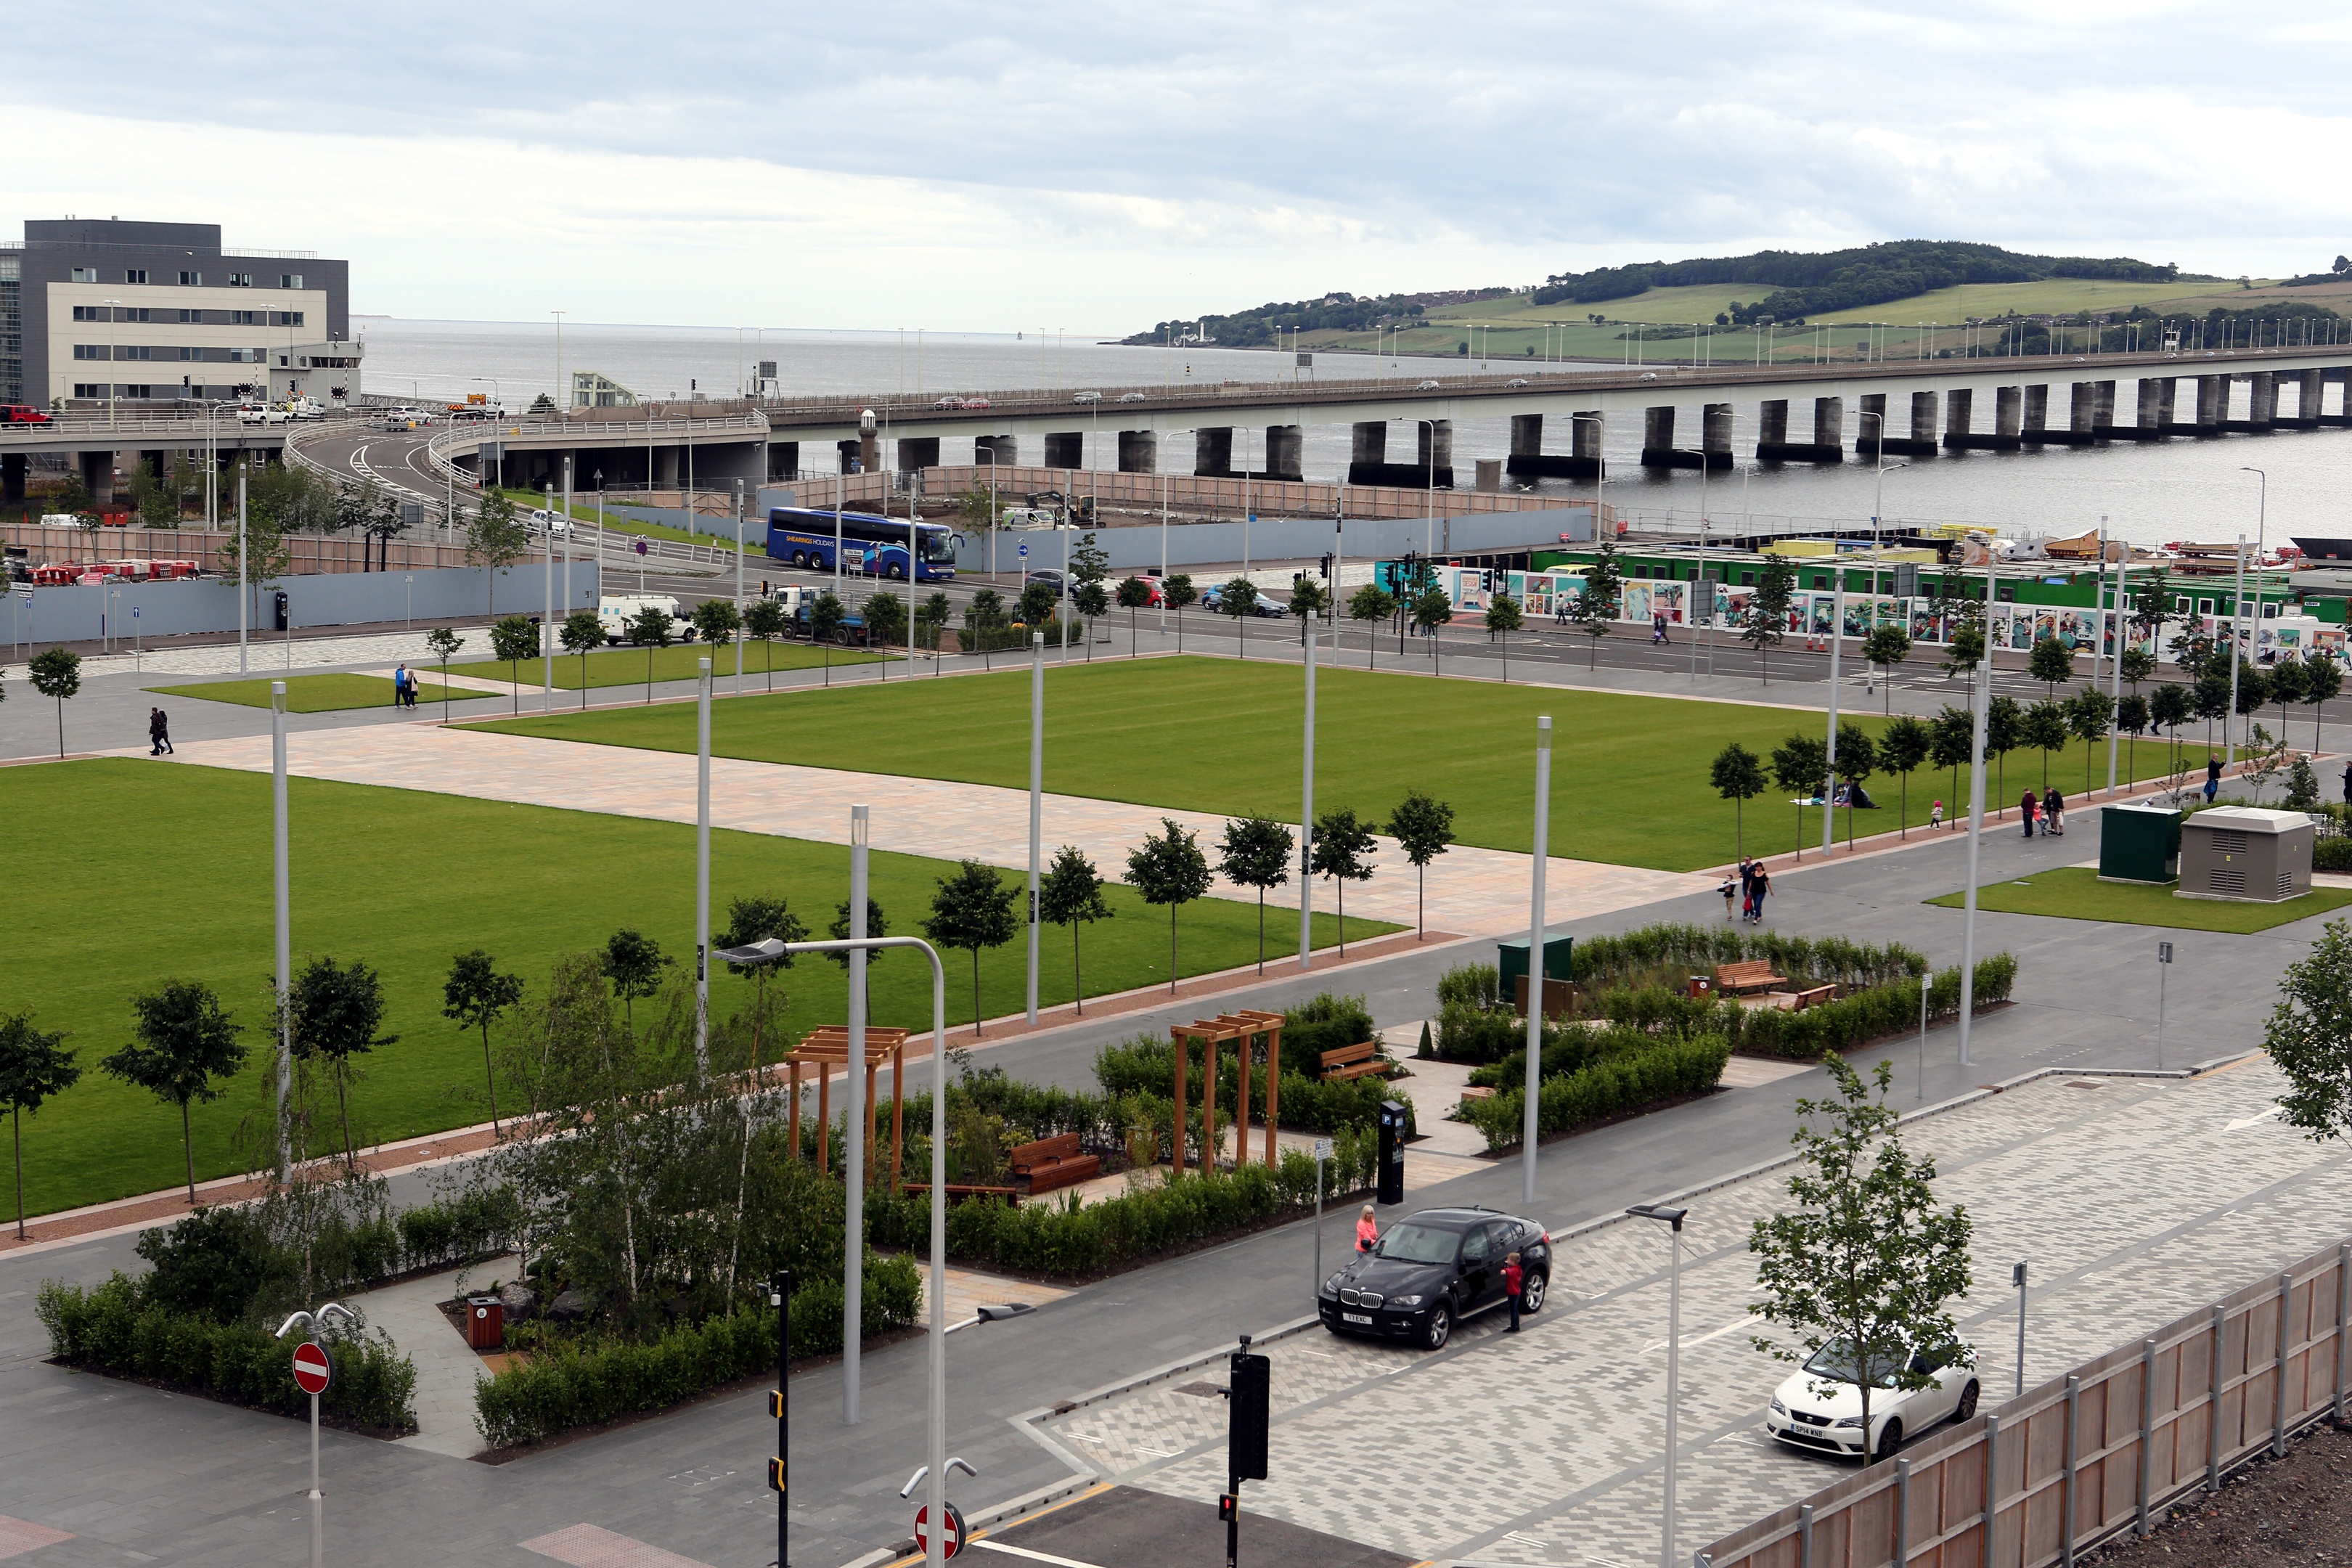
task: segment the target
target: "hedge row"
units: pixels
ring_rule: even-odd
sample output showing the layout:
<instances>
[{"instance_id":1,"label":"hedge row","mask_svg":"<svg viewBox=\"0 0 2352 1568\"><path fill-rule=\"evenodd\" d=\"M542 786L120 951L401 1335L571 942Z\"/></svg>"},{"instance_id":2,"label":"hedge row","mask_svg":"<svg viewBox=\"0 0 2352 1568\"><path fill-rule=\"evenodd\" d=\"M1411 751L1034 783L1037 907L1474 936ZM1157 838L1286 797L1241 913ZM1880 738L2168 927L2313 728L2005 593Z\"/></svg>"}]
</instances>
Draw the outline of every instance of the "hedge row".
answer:
<instances>
[{"instance_id":1,"label":"hedge row","mask_svg":"<svg viewBox=\"0 0 2352 1568\"><path fill-rule=\"evenodd\" d=\"M1707 1090L1718 1081L1730 1049L1720 1038L1672 1041L1542 1081L1537 1105L1538 1135L1561 1132L1668 1099ZM1514 1088L1465 1105L1460 1114L1486 1136L1490 1152L1515 1146L1521 1142L1525 1089Z\"/></svg>"},{"instance_id":2,"label":"hedge row","mask_svg":"<svg viewBox=\"0 0 2352 1568\"><path fill-rule=\"evenodd\" d=\"M1811 1060L1917 1026L1920 1016L1920 980L1910 979L1872 988L1840 1000L1794 1012L1724 1006L1727 1035L1734 1048L1748 1053ZM1973 1005L1983 1005L2010 999L2017 970L2016 958L2003 952L1978 961L1975 970ZM1959 971L1957 965L1937 974L1927 987L1930 1019L1957 1016L1959 1003Z\"/></svg>"},{"instance_id":3,"label":"hedge row","mask_svg":"<svg viewBox=\"0 0 2352 1568\"><path fill-rule=\"evenodd\" d=\"M2336 872L2352 871L2352 837L2339 836L2315 838L2313 854L2313 869L2318 871Z\"/></svg>"},{"instance_id":4,"label":"hedge row","mask_svg":"<svg viewBox=\"0 0 2352 1568\"><path fill-rule=\"evenodd\" d=\"M1662 922L1616 935L1578 938L1573 948L1576 981L1593 989L1669 963L1697 968L1758 959L1768 959L1783 973L1822 982L1864 987L1927 973L1926 956L1898 944L1875 946L1838 937L1809 938L1767 931L1745 931L1730 925Z\"/></svg>"},{"instance_id":5,"label":"hedge row","mask_svg":"<svg viewBox=\"0 0 2352 1568\"><path fill-rule=\"evenodd\" d=\"M750 1309L672 1328L653 1340L547 1338L477 1389L477 1426L492 1449L540 1441L569 1429L673 1405L724 1384L774 1367L776 1356L775 1316L769 1309ZM922 1288L919 1272L909 1258L877 1258L869 1253L866 1261L861 1317L865 1332L874 1334L915 1322L921 1310ZM792 1352L793 1359L838 1352L842 1346L843 1285L837 1279L803 1285L791 1296Z\"/></svg>"},{"instance_id":6,"label":"hedge row","mask_svg":"<svg viewBox=\"0 0 2352 1568\"><path fill-rule=\"evenodd\" d=\"M291 1415L307 1412L308 1399L292 1380L290 1342L278 1341L258 1325L172 1310L148 1299L144 1283L118 1271L94 1289L50 1279L40 1286L36 1311L49 1333L52 1356L66 1363L110 1373L148 1379L182 1390L208 1394L235 1403ZM405 1432L416 1427L412 1404L416 1376L413 1363L381 1335L330 1337L337 1377L321 1400L322 1410L363 1426Z\"/></svg>"}]
</instances>

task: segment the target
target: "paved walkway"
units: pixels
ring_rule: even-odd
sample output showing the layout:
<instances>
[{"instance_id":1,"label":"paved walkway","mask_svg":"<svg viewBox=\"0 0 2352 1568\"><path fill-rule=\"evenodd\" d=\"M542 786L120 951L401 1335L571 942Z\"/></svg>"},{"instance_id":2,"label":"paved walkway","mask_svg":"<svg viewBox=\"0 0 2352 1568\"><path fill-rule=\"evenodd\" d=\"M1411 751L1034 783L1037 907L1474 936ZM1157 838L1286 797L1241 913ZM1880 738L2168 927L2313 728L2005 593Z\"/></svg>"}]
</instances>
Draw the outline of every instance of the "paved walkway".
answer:
<instances>
[{"instance_id":1,"label":"paved walkway","mask_svg":"<svg viewBox=\"0 0 2352 1568\"><path fill-rule=\"evenodd\" d=\"M678 753L598 746L592 767L582 767L578 743L426 726L400 726L350 732L310 731L289 735L289 768L303 776L686 823L695 820L695 758ZM851 805L872 805L872 844L877 848L949 860L972 857L1002 867L1025 863L1028 801L1024 792L992 786L715 758L711 763L714 826L824 842L847 843ZM1531 857L1458 845L1429 867L1426 913L1430 928L1474 935L1525 930ZM1049 794L1043 807L1046 845L1075 844L1113 876L1132 848L1171 817L1212 846L1223 830L1223 816ZM1599 914L1716 886L1705 877L1554 858L1548 872L1548 917L1552 923ZM1395 840L1380 838L1374 879L1349 890L1348 912L1412 925L1415 919L1414 879ZM182 763L266 772L270 765L269 742L260 736L187 742L176 753ZM1295 886L1269 895L1268 905L1297 910ZM1317 889L1318 908L1333 908L1328 885ZM1220 897L1255 898L1219 880Z\"/></svg>"},{"instance_id":2,"label":"paved walkway","mask_svg":"<svg viewBox=\"0 0 2352 1568\"><path fill-rule=\"evenodd\" d=\"M1664 1241L1656 1227L1622 1221L1561 1240L1551 1305L1517 1339L1492 1317L1475 1321L1437 1356L1308 1331L1272 1343L1275 1417L1270 1480L1250 1487L1255 1510L1419 1557L1527 1564L1630 1564L1657 1560L1666 1311ZM2026 1382L2033 1385L2340 1239L2352 1194L2352 1152L2315 1146L2271 1116L2281 1077L2260 1058L2186 1082L2053 1077L1919 1120L1909 1133L1915 1148L1937 1158L1939 1198L1964 1204L1976 1222L1973 1287L1957 1314L1976 1346L1989 1409L2010 1396L2016 1370L2011 1261L2032 1262ZM1852 1468L1785 1448L1760 1435L1764 1402L1789 1369L1750 1348L1755 1274L1746 1244L1749 1224L1780 1205L1785 1171L1716 1187L1692 1201L1683 1278L1681 1523L1675 1561L1738 1525L1852 1474ZM1194 1385L1156 1385L1047 1421L1046 1430L1108 1478L1181 1496L1214 1496L1223 1479L1225 1406Z\"/></svg>"},{"instance_id":3,"label":"paved walkway","mask_svg":"<svg viewBox=\"0 0 2352 1568\"><path fill-rule=\"evenodd\" d=\"M383 1330L416 1368L417 1379L414 1402L419 1432L396 1441L399 1446L458 1458L470 1458L484 1446L475 1422L475 1384L487 1373L483 1362L439 1310L438 1304L456 1296L461 1276L470 1286L484 1287L511 1258L412 1279L354 1296L346 1303L362 1311L369 1328Z\"/></svg>"}]
</instances>

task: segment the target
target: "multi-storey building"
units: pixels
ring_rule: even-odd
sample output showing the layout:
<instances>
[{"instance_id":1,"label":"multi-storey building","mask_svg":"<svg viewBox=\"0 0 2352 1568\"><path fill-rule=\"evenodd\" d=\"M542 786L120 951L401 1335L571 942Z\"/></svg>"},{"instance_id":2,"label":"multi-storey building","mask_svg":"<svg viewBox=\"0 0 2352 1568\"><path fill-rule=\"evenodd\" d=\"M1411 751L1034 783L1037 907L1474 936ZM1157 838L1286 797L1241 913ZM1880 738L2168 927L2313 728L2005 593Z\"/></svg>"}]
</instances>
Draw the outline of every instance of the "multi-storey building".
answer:
<instances>
[{"instance_id":1,"label":"multi-storey building","mask_svg":"<svg viewBox=\"0 0 2352 1568\"><path fill-rule=\"evenodd\" d=\"M52 406L132 402L307 396L322 403L357 399L362 350L350 334L347 261L321 259L310 251L225 249L218 225L68 219L26 221L21 245L0 248L0 402Z\"/></svg>"}]
</instances>

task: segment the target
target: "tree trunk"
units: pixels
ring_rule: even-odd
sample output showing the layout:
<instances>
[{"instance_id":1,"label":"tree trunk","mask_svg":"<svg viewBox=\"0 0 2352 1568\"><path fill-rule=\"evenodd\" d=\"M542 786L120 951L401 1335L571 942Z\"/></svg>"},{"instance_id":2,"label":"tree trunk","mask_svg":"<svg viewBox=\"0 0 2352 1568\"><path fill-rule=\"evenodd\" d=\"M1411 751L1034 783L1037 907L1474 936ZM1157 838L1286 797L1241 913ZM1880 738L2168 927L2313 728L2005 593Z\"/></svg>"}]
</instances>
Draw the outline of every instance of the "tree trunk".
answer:
<instances>
[{"instance_id":1,"label":"tree trunk","mask_svg":"<svg viewBox=\"0 0 2352 1568\"><path fill-rule=\"evenodd\" d=\"M1259 974L1263 976L1265 958L1265 889L1262 885L1258 889L1258 924L1259 950L1257 968Z\"/></svg>"},{"instance_id":2,"label":"tree trunk","mask_svg":"<svg viewBox=\"0 0 2352 1568\"><path fill-rule=\"evenodd\" d=\"M1416 899L1417 941L1425 939L1425 865L1416 866L1417 881Z\"/></svg>"},{"instance_id":3,"label":"tree trunk","mask_svg":"<svg viewBox=\"0 0 2352 1568\"><path fill-rule=\"evenodd\" d=\"M1177 905L1171 903L1171 996L1176 994L1178 963L1177 953L1178 950L1176 917Z\"/></svg>"},{"instance_id":4,"label":"tree trunk","mask_svg":"<svg viewBox=\"0 0 2352 1568\"><path fill-rule=\"evenodd\" d=\"M978 960L979 949L976 945L971 950L974 994L974 1027L976 1039L982 1032L981 995Z\"/></svg>"},{"instance_id":5,"label":"tree trunk","mask_svg":"<svg viewBox=\"0 0 2352 1568\"><path fill-rule=\"evenodd\" d=\"M488 1091L489 1104L493 1119L494 1141L499 1137L499 1118L495 1095L495 1078L488 1031L488 1021L485 1017L482 1026L482 1034L485 1051L486 1077Z\"/></svg>"},{"instance_id":6,"label":"tree trunk","mask_svg":"<svg viewBox=\"0 0 2352 1568\"><path fill-rule=\"evenodd\" d=\"M192 1141L188 1104L187 1100L183 1100L184 1144L188 1196L191 1209L197 1205L194 1183Z\"/></svg>"},{"instance_id":7,"label":"tree trunk","mask_svg":"<svg viewBox=\"0 0 2352 1568\"><path fill-rule=\"evenodd\" d=\"M345 1143L347 1171L355 1173L355 1158L349 1124L346 1088L342 1069L339 1065L334 1074L338 1092L339 1114Z\"/></svg>"},{"instance_id":8,"label":"tree trunk","mask_svg":"<svg viewBox=\"0 0 2352 1568\"><path fill-rule=\"evenodd\" d=\"M1074 1010L1078 1016L1083 1016L1083 989L1080 945L1080 936L1083 921L1074 921L1070 923L1073 934L1074 996Z\"/></svg>"},{"instance_id":9,"label":"tree trunk","mask_svg":"<svg viewBox=\"0 0 2352 1568\"><path fill-rule=\"evenodd\" d=\"M12 1106L12 1123L15 1143L15 1164L16 1204L16 1226L19 1241L26 1239L25 1221L25 1205L23 1192L21 1146L21 1107Z\"/></svg>"},{"instance_id":10,"label":"tree trunk","mask_svg":"<svg viewBox=\"0 0 2352 1568\"><path fill-rule=\"evenodd\" d=\"M509 659L509 678L511 711L513 715L519 717L519 673L517 660Z\"/></svg>"},{"instance_id":11,"label":"tree trunk","mask_svg":"<svg viewBox=\"0 0 2352 1568\"><path fill-rule=\"evenodd\" d=\"M1339 927L1338 936L1339 956L1343 963L1345 958L1344 899L1345 877L1335 877L1337 913Z\"/></svg>"}]
</instances>

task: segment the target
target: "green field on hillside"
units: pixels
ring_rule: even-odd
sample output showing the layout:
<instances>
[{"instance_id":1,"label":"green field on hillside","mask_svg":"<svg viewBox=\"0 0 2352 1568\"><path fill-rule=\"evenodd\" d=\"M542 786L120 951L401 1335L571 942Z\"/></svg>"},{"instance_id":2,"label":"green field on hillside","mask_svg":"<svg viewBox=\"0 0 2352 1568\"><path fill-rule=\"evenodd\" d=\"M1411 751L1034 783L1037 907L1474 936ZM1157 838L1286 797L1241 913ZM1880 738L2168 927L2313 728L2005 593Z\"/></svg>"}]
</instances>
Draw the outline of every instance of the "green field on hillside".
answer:
<instances>
[{"instance_id":1,"label":"green field on hillside","mask_svg":"<svg viewBox=\"0 0 2352 1568\"><path fill-rule=\"evenodd\" d=\"M1326 668L1318 679L1318 812L1345 806L1381 823L1406 792L1418 787L1453 804L1461 841L1525 853L1530 847L1536 715L1552 714L1556 734L1550 849L1559 856L1685 871L1727 863L1738 854L1734 807L1708 787L1708 763L1733 739L1764 758L1794 731L1819 736L1823 721L1810 711ZM1053 792L1229 815L1260 812L1295 821L1299 799L1303 691L1297 668L1192 656L1047 668L1045 787ZM1026 788L1028 674L1016 670L736 700L713 706L713 750L730 757ZM688 752L695 746L692 711L658 706L489 722L484 728L573 741ZM1770 790L1747 805L1747 847L1777 852L1792 847L1798 815L1782 790ZM1955 804L1948 775L1922 771L1909 781L1909 820L1923 823L1933 797ZM1882 808L1863 814L1857 833L1893 830L1903 792L1895 780L1868 784ZM2080 743L2053 756L2052 779L2071 795L2084 773ZM2002 799L2041 778L2039 752L2011 755L2019 783L2001 777ZM1809 840L1819 842L1818 811L1806 810ZM1874 733L1883 721L1866 713L1854 719Z\"/></svg>"},{"instance_id":2,"label":"green field on hillside","mask_svg":"<svg viewBox=\"0 0 2352 1568\"><path fill-rule=\"evenodd\" d=\"M85 1073L81 1082L23 1122L28 1208L36 1214L171 1186L183 1173L177 1111L97 1070L100 1060L130 1040L127 997L169 975L206 981L244 1026L251 1058L220 1101L194 1108L199 1179L237 1172L237 1125L265 1102L272 960L269 778L265 774L109 759L0 769L0 812L11 825L12 949L0 1011L33 1010L40 1028L67 1030ZM689 826L296 778L289 782L293 951L297 965L323 953L378 969L391 1005L383 1031L399 1038L365 1058L352 1103L354 1134L370 1142L487 1121L480 1040L441 1016L441 985L453 955L482 946L537 991L557 954L599 947L616 927L635 926L692 971L694 833ZM723 931L730 898L781 895L820 935L847 894L847 847L721 830L712 836L713 928ZM1086 929L1083 952L1089 995L1167 980L1169 920L1117 884L1107 891L1117 916ZM1186 974L1240 965L1257 955L1256 907L1213 899L1184 906L1178 954ZM916 932L943 863L875 852L871 890L895 933ZM929 1028L930 984L920 960L899 953L876 963L871 986L877 1024ZM846 984L835 963L803 958L782 979L793 1029L843 1021ZM982 1010L998 1016L1022 1005L1025 939L982 954ZM1048 927L1042 948L1041 993L1046 1003L1066 1003L1072 989L1069 932ZM969 1022L972 1008L969 953L948 953L950 1017ZM90 833L136 821L142 852L92 855ZM712 1014L724 1018L741 1004L749 984L719 969L712 977ZM1296 917L1266 921L1268 954L1292 952ZM1352 941L1396 929L1351 918ZM1318 915L1318 945L1337 940L1337 922Z\"/></svg>"}]
</instances>

